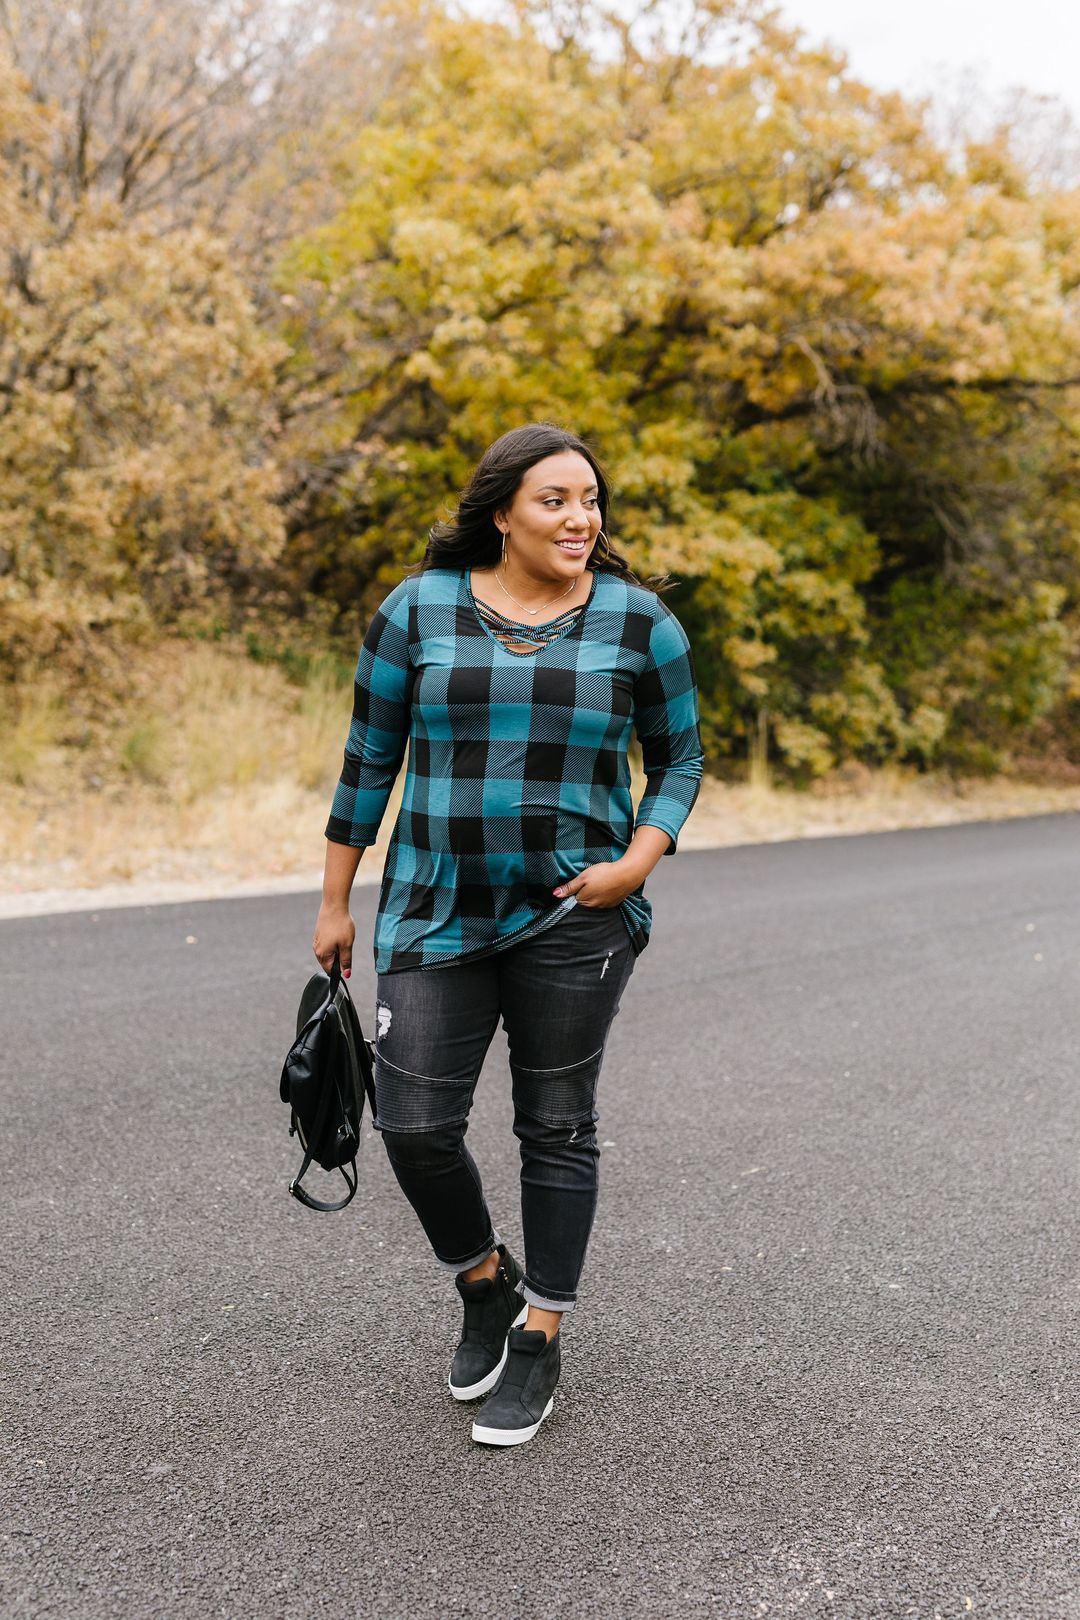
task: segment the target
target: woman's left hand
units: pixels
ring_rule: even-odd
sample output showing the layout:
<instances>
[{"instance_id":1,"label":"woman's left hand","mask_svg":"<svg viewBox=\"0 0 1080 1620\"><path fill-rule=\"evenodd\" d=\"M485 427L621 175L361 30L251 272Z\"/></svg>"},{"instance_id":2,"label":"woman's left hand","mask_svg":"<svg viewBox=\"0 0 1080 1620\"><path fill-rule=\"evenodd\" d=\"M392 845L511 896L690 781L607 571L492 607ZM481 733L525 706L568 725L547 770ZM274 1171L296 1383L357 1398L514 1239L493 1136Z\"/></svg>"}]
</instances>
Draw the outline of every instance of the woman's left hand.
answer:
<instances>
[{"instance_id":1,"label":"woman's left hand","mask_svg":"<svg viewBox=\"0 0 1080 1620\"><path fill-rule=\"evenodd\" d=\"M592 865L553 891L556 899L576 895L579 905L596 909L614 908L643 882L644 874L634 866L627 867L621 859L613 862L603 862Z\"/></svg>"}]
</instances>

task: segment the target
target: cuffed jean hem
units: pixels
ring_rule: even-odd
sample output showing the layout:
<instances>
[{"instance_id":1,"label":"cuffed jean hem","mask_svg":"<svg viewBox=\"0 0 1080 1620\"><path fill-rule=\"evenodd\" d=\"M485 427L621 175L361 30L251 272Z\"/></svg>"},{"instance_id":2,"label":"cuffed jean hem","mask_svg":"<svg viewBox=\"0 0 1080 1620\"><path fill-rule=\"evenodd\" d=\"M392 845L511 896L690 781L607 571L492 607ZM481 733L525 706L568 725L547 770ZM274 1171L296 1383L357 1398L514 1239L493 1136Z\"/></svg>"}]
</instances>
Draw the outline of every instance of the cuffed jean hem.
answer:
<instances>
[{"instance_id":1,"label":"cuffed jean hem","mask_svg":"<svg viewBox=\"0 0 1080 1620\"><path fill-rule=\"evenodd\" d=\"M572 1311L576 1305L576 1299L553 1299L548 1296L539 1293L526 1283L521 1283L518 1290L523 1296L527 1303L539 1309L555 1312L566 1313Z\"/></svg>"},{"instance_id":2,"label":"cuffed jean hem","mask_svg":"<svg viewBox=\"0 0 1080 1620\"><path fill-rule=\"evenodd\" d=\"M492 1239L479 1251L474 1256L458 1261L445 1261L435 1256L436 1265L443 1271L452 1274L458 1274L469 1269L485 1260L494 1252L502 1241L497 1231L493 1231Z\"/></svg>"}]
</instances>

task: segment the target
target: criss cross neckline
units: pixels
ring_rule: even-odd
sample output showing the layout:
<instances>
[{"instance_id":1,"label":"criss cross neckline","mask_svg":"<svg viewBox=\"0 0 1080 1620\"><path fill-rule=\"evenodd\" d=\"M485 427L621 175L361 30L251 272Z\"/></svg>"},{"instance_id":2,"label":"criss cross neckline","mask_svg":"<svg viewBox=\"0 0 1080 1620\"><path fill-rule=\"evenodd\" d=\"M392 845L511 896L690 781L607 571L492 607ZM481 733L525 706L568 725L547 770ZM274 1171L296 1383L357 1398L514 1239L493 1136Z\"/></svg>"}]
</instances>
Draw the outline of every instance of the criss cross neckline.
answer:
<instances>
[{"instance_id":1,"label":"criss cross neckline","mask_svg":"<svg viewBox=\"0 0 1080 1620\"><path fill-rule=\"evenodd\" d=\"M475 596L469 571L466 582L470 600L481 624L505 650L516 656L533 656L539 651L555 642L573 628L589 606L595 592L596 576L594 572L588 599L563 612L555 618L542 624L525 623L515 620Z\"/></svg>"}]
</instances>

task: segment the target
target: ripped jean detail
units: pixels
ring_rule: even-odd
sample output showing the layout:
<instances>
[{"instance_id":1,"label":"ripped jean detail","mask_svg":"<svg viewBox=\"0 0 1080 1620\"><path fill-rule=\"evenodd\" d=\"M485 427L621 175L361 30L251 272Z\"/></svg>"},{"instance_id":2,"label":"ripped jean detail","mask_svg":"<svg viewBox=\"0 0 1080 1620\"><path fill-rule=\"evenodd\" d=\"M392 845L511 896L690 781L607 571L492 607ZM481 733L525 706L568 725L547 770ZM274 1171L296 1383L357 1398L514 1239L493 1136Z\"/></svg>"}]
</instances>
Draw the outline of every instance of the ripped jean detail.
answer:
<instances>
[{"instance_id":1,"label":"ripped jean detail","mask_svg":"<svg viewBox=\"0 0 1080 1620\"><path fill-rule=\"evenodd\" d=\"M438 1263L446 1270L466 1270L498 1242L476 1163L464 1142L477 1080L500 1018L507 1035L514 1110L513 1130L519 1145L525 1300L546 1309L567 1310L574 1306L598 1199L597 1087L609 1033L635 958L619 911L577 908L545 932L475 963L379 976L375 1043L376 1119L394 1174L422 1224Z\"/></svg>"}]
</instances>

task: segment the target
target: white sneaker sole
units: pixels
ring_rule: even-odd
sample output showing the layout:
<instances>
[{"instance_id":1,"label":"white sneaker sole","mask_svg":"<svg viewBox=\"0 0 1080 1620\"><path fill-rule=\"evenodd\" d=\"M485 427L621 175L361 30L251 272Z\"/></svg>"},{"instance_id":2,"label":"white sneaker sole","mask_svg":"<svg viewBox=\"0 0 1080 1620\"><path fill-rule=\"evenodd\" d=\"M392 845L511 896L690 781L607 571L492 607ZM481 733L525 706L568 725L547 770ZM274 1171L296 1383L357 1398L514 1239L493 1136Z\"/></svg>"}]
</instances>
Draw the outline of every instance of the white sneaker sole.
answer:
<instances>
[{"instance_id":1,"label":"white sneaker sole","mask_svg":"<svg viewBox=\"0 0 1080 1620\"><path fill-rule=\"evenodd\" d=\"M544 1420L550 1415L554 1404L552 1396L548 1402L541 1417L536 1424L525 1428L508 1430L490 1428L474 1422L472 1429L472 1439L477 1442L488 1445L506 1447L525 1443L533 1438Z\"/></svg>"},{"instance_id":2,"label":"white sneaker sole","mask_svg":"<svg viewBox=\"0 0 1080 1620\"><path fill-rule=\"evenodd\" d=\"M455 1400L465 1401L477 1398L493 1389L504 1367L508 1352L508 1336L504 1343L501 1358L493 1370L477 1383L469 1386L456 1386L448 1379L448 1388ZM523 1324L527 1317L528 1305L525 1304L510 1326L517 1327Z\"/></svg>"}]
</instances>

